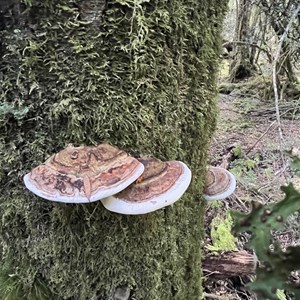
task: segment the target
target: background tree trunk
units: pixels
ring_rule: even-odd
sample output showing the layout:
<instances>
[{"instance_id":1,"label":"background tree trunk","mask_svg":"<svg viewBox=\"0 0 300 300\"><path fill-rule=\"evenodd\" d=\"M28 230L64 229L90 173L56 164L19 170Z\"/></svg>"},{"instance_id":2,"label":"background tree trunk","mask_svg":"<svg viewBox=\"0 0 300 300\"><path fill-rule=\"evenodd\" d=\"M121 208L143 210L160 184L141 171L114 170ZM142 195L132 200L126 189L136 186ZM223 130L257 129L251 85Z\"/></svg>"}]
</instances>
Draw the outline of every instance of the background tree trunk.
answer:
<instances>
[{"instance_id":1,"label":"background tree trunk","mask_svg":"<svg viewBox=\"0 0 300 300\"><path fill-rule=\"evenodd\" d=\"M150 300L201 299L200 243L203 225L203 202L201 198L206 162L207 145L215 125L216 88L215 84L220 42L219 35L227 0L120 1L73 1L63 0L43 1L27 0L15 3L19 8L16 14L10 9L5 11L5 25L0 32L2 55L0 65L1 90L0 115L0 182L2 189L0 196L0 297L18 300L67 299L81 300L122 299ZM149 154L165 160L178 159L187 163L192 170L193 180L188 192L173 206L146 215L136 216L125 216L109 212L98 202L87 205L66 205L43 200L26 190L22 181L24 174L69 143L95 145L103 142L113 144L131 153ZM12 21L13 17L23 19L21 23Z\"/></svg>"},{"instance_id":2,"label":"background tree trunk","mask_svg":"<svg viewBox=\"0 0 300 300\"><path fill-rule=\"evenodd\" d=\"M279 2L270 3L264 0L257 3L265 13L268 20L271 26L276 34L279 41L285 30L293 11L297 6L297 2L289 1L279 10L278 7ZM278 74L288 77L288 85L297 84L298 82L297 75L296 77L293 61L297 60L297 52L293 47L293 41L297 40L297 36L295 39L293 35L291 40L287 39L283 44L281 50L280 60L278 64ZM295 25L295 28L299 27L300 20L298 17L298 24ZM280 78L278 77L279 87L284 84L280 82Z\"/></svg>"},{"instance_id":3,"label":"background tree trunk","mask_svg":"<svg viewBox=\"0 0 300 300\"><path fill-rule=\"evenodd\" d=\"M231 64L230 69L230 82L235 82L246 78L251 76L253 67L250 62L251 58L251 50L249 32L250 28L251 4L250 0L239 0L238 3L237 13L237 17L235 29L235 39L234 58Z\"/></svg>"}]
</instances>

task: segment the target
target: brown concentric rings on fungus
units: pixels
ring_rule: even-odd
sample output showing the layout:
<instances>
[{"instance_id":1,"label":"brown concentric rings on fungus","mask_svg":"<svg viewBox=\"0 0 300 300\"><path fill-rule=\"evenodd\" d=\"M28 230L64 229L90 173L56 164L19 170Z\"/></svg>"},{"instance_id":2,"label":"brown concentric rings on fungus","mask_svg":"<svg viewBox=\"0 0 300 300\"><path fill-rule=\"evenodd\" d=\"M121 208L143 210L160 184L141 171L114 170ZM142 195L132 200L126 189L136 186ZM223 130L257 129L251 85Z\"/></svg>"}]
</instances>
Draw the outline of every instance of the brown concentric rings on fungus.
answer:
<instances>
[{"instance_id":1,"label":"brown concentric rings on fungus","mask_svg":"<svg viewBox=\"0 0 300 300\"><path fill-rule=\"evenodd\" d=\"M86 203L96 201L114 194L120 192L137 179L144 172L144 166L136 159L130 156L125 152L115 147L105 144L101 144L96 147L91 147L85 146L75 147L71 145L58 153L53 155L43 163L24 176L24 181L27 188L40 197L53 201L69 203Z\"/></svg>"},{"instance_id":2,"label":"brown concentric rings on fungus","mask_svg":"<svg viewBox=\"0 0 300 300\"><path fill-rule=\"evenodd\" d=\"M131 215L136 215L149 213L174 203L180 198L189 186L191 179L191 171L185 164L179 161L171 161L163 162L154 158L139 158L139 161L144 165L145 169L144 173L131 185L123 191L117 194L102 200L103 205L109 210L117 213Z\"/></svg>"},{"instance_id":3,"label":"brown concentric rings on fungus","mask_svg":"<svg viewBox=\"0 0 300 300\"><path fill-rule=\"evenodd\" d=\"M236 180L233 174L226 170L226 169L218 167L212 167L211 165L207 171L206 178L206 182L204 192L204 198L207 200L219 200L224 199L229 196L233 193L236 187Z\"/></svg>"}]
</instances>

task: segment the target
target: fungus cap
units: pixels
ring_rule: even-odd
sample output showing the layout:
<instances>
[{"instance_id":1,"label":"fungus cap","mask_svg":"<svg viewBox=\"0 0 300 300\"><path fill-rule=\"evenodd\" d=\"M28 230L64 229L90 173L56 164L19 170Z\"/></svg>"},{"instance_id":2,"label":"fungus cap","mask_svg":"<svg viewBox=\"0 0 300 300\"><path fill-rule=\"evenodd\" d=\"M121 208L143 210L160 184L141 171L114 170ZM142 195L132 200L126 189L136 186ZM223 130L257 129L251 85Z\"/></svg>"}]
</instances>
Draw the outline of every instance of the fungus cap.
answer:
<instances>
[{"instance_id":1,"label":"fungus cap","mask_svg":"<svg viewBox=\"0 0 300 300\"><path fill-rule=\"evenodd\" d=\"M214 167L210 166L208 170L206 176L206 184L204 190L204 198L207 200L219 200L224 199L229 196L235 191L236 185L236 180L234 175L225 169L220 167Z\"/></svg>"},{"instance_id":2,"label":"fungus cap","mask_svg":"<svg viewBox=\"0 0 300 300\"><path fill-rule=\"evenodd\" d=\"M47 159L46 162L36 167L29 173L24 176L24 183L28 189L40 197L53 201L69 203L87 203L99 200L119 192L124 189L138 178L144 172L144 166L136 159L130 156L125 152L115 147L105 144L101 144L96 147L81 146L77 147L70 145L63 150Z\"/></svg>"},{"instance_id":3,"label":"fungus cap","mask_svg":"<svg viewBox=\"0 0 300 300\"><path fill-rule=\"evenodd\" d=\"M123 191L115 195L109 197L102 200L102 202L106 209L117 213L129 215L136 215L149 213L174 203L181 197L188 187L191 181L191 171L185 164L179 161L171 161L163 162L154 158L139 158L139 161L145 166L145 171L136 181Z\"/></svg>"}]
</instances>

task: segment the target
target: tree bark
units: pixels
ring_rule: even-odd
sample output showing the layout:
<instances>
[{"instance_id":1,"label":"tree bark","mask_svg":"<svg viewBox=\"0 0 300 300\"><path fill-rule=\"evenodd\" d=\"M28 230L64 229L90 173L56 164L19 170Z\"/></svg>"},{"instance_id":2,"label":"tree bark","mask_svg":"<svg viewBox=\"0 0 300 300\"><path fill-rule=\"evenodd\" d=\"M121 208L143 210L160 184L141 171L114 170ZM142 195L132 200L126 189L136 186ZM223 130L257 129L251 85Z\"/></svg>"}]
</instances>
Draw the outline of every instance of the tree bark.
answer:
<instances>
[{"instance_id":1,"label":"tree bark","mask_svg":"<svg viewBox=\"0 0 300 300\"><path fill-rule=\"evenodd\" d=\"M220 31L227 1L214 0L132 1L79 1L57 0L49 1L28 0L20 2L20 9L24 24L1 30L2 54L0 65L0 166L0 283L0 298L19 300L67 299L72 300L108 300L126 298L141 300L197 300L201 298L201 269L194 267L200 265L204 206L201 197L206 170L207 147L216 122L216 82L220 45ZM114 145L132 154L137 153L154 156L163 160L177 159L185 162L192 169L193 181L184 196L172 206L146 215L128 216L109 212L99 203L71 205L46 201L35 196L25 189L22 179L25 174L70 143L76 145L94 145L105 142Z\"/></svg>"}]
</instances>

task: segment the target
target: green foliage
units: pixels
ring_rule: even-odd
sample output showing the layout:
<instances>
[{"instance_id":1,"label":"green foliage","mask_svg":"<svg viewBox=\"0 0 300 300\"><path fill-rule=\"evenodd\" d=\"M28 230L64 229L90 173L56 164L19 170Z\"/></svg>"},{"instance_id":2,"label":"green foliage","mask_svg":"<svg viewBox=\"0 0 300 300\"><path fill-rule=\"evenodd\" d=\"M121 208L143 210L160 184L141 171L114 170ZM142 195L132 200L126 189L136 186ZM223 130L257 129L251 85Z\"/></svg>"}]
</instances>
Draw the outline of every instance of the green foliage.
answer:
<instances>
[{"instance_id":1,"label":"green foliage","mask_svg":"<svg viewBox=\"0 0 300 300\"><path fill-rule=\"evenodd\" d=\"M240 176L242 176L241 175L253 170L257 165L257 161L254 159L237 159L239 160L235 160L232 170L234 171L234 173Z\"/></svg>"},{"instance_id":2,"label":"green foliage","mask_svg":"<svg viewBox=\"0 0 300 300\"><path fill-rule=\"evenodd\" d=\"M238 158L242 156L243 151L241 145L236 145L238 146L235 146L232 150L234 156Z\"/></svg>"},{"instance_id":3,"label":"green foliage","mask_svg":"<svg viewBox=\"0 0 300 300\"><path fill-rule=\"evenodd\" d=\"M27 260L26 276L14 276L17 291L32 290L38 273L58 299L113 299L115 287L127 285L136 300L199 299L201 270L194 265L200 265L201 257L199 250L203 224L203 205L195 200L202 192L206 163L208 141L215 127L217 65L219 61L220 31L227 1L167 0L134 1L130 0L104 1L108 6L97 6L98 12L88 3L99 3L103 1L39 0L23 0L11 18L5 17L10 23L0 34L0 101L2 109L0 125L0 183L2 190L0 196L0 264L10 259L12 271ZM107 212L99 202L88 205L66 205L42 200L25 189L21 178L38 164L70 143L95 145L104 142L113 144L131 153L150 154L163 159L181 159L192 168L193 182L185 196L172 207L144 216L123 216ZM96 20L87 19L95 14L99 16ZM23 299L29 296L25 292Z\"/></svg>"},{"instance_id":4,"label":"green foliage","mask_svg":"<svg viewBox=\"0 0 300 300\"><path fill-rule=\"evenodd\" d=\"M258 268L256 279L250 286L258 295L264 299L277 299L276 294L276 289L287 289L295 293L296 299L300 298L300 289L288 282L288 277L291 271L300 269L300 246L294 247L288 247L286 251L282 251L278 243L273 241L271 231L274 230L280 230L284 228L285 222L290 215L300 210L300 193L290 184L282 188L285 194L285 198L279 202L267 205L263 205L257 202L252 202L252 211L247 215L236 212L232 213L235 224L233 230L235 234L240 232L247 231L251 232L250 246L254 249L258 258L261 262L262 266ZM295 160L294 166L299 167L299 160Z\"/></svg>"},{"instance_id":5,"label":"green foliage","mask_svg":"<svg viewBox=\"0 0 300 300\"><path fill-rule=\"evenodd\" d=\"M242 182L246 185L256 185L257 176L256 175L254 170L259 162L259 154L257 154L253 157L245 157L245 155L241 146L242 145L238 145L232 149L233 153L233 155L237 158L232 162L230 171L235 174L236 177Z\"/></svg>"},{"instance_id":6,"label":"green foliage","mask_svg":"<svg viewBox=\"0 0 300 300\"><path fill-rule=\"evenodd\" d=\"M210 250L237 250L236 244L235 244L237 239L232 235L231 231L233 223L232 218L229 212L227 212L225 217L219 214L215 217L214 218L211 223L211 232L212 246L209 247Z\"/></svg>"}]
</instances>

